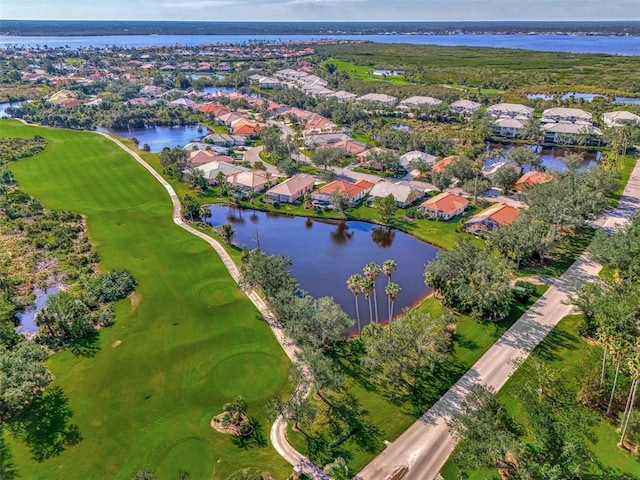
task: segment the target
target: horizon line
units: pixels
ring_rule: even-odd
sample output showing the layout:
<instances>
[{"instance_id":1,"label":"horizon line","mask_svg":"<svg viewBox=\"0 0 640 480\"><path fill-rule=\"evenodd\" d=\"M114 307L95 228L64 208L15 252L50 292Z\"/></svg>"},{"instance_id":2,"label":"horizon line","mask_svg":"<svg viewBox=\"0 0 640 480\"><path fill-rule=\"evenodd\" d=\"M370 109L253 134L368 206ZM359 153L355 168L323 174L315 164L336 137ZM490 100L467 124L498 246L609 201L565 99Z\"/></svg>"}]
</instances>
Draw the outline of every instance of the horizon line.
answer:
<instances>
[{"instance_id":1,"label":"horizon line","mask_svg":"<svg viewBox=\"0 0 640 480\"><path fill-rule=\"evenodd\" d=\"M155 19L83 19L79 18L71 19L66 19L8 18L6 19L0 18L0 29L2 21L47 22L51 23L56 22L134 22L179 23L183 22L202 23L267 23L298 24L305 23L310 24L314 23L345 24L371 23L380 24L388 24L411 23L417 24L424 23L437 23L441 24L452 23L491 23L495 24L506 23L590 23L596 24L619 23L640 23L640 18L635 19L597 20L524 20L520 19L516 20L505 19L499 20L393 20L389 21L383 20L326 20L310 21L306 20L294 21L268 20L210 20L188 19L177 20Z\"/></svg>"}]
</instances>

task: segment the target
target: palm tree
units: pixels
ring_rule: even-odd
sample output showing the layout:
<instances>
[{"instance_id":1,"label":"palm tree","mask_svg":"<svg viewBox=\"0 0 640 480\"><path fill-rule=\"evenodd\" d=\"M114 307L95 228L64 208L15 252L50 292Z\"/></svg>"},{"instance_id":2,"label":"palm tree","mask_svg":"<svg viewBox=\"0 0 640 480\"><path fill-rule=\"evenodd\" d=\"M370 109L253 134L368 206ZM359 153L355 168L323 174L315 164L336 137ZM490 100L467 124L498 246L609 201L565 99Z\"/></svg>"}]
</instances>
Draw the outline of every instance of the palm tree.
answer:
<instances>
[{"instance_id":1,"label":"palm tree","mask_svg":"<svg viewBox=\"0 0 640 480\"><path fill-rule=\"evenodd\" d=\"M385 293L387 294L389 301L389 322L391 322L393 317L393 313L394 301L398 296L401 290L400 286L397 283L391 282L385 286Z\"/></svg>"},{"instance_id":2,"label":"palm tree","mask_svg":"<svg viewBox=\"0 0 640 480\"><path fill-rule=\"evenodd\" d=\"M374 283L371 279L361 276L361 281L360 288L364 295L365 299L367 299L369 303L370 321L369 323L373 323L373 316L370 296L375 287Z\"/></svg>"},{"instance_id":3,"label":"palm tree","mask_svg":"<svg viewBox=\"0 0 640 480\"><path fill-rule=\"evenodd\" d=\"M223 426L235 425L239 425L243 418L247 409L247 405L246 401L242 395L238 395L232 402L228 403L223 406L224 415L222 421Z\"/></svg>"},{"instance_id":4,"label":"palm tree","mask_svg":"<svg viewBox=\"0 0 640 480\"><path fill-rule=\"evenodd\" d=\"M387 277L388 282L386 283L390 283L392 274L397 270L397 262L392 259L388 259L383 262L382 266L382 270L383 274Z\"/></svg>"},{"instance_id":5,"label":"palm tree","mask_svg":"<svg viewBox=\"0 0 640 480\"><path fill-rule=\"evenodd\" d=\"M382 271L380 265L374 262L369 262L371 263L366 264L363 270L364 276L372 282L372 288L374 296L374 302L376 323L379 322L377 302L377 296L376 292L375 283Z\"/></svg>"},{"instance_id":6,"label":"palm tree","mask_svg":"<svg viewBox=\"0 0 640 480\"><path fill-rule=\"evenodd\" d=\"M361 333L361 324L359 312L358 295L363 292L361 288L363 277L359 274L354 274L349 276L347 280L347 287L354 296L358 329L359 337Z\"/></svg>"}]
</instances>

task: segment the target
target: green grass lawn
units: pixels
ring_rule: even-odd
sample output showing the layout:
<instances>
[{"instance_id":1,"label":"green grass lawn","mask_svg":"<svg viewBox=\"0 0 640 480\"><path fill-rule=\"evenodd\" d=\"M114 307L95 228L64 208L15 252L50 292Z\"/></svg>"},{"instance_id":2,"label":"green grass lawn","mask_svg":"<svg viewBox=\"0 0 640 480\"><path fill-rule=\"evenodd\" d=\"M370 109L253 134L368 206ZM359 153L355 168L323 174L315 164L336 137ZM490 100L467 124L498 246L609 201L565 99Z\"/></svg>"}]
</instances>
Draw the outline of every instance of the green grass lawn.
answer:
<instances>
[{"instance_id":1,"label":"green grass lawn","mask_svg":"<svg viewBox=\"0 0 640 480\"><path fill-rule=\"evenodd\" d=\"M558 325L534 351L533 355L551 365L559 371L561 380L574 385L582 375L586 358L601 357L601 350L597 346L586 343L577 333L581 317L576 314L564 318ZM640 463L634 455L617 447L618 436L615 426L602 418L592 429L597 438L597 442L590 445L595 461L590 464L593 478L618 478L624 474L640 477ZM498 394L500 400L519 423L525 424L524 405L516 399L516 393L527 380L522 369L515 372ZM455 480L459 478L459 467L450 459L445 465L441 473L446 480ZM468 473L471 480L479 480L489 478L499 478L496 472L481 470Z\"/></svg>"},{"instance_id":2,"label":"green grass lawn","mask_svg":"<svg viewBox=\"0 0 640 480\"><path fill-rule=\"evenodd\" d=\"M340 446L341 453L348 462L352 473L359 471L378 453L384 449L384 440L393 441L413 423L419 415L436 401L465 373L526 310L530 305L546 291L548 285L537 285L535 294L527 304L515 304L507 318L500 322L479 322L467 316L462 315L458 316L452 352L448 360L435 371L419 407L410 403L395 403L370 385L368 376L359 365L360 355L357 340L348 345L337 350L336 355L345 372L350 393L354 395L367 414L363 417L366 423L373 426L374 435L366 445L359 444L351 437ZM317 438L324 436L330 438L326 408L322 402L317 400L318 411L314 425L306 432L310 437L304 434L290 429L288 437L291 443L300 451L309 454L313 457L321 457L324 452L317 450L318 446ZM435 297L428 297L416 309L438 316L442 311L442 305Z\"/></svg>"},{"instance_id":3,"label":"green grass lawn","mask_svg":"<svg viewBox=\"0 0 640 480\"><path fill-rule=\"evenodd\" d=\"M330 59L323 63L325 64L330 63L336 65L338 71L344 71L353 79L363 80L369 82L384 82L396 85L411 85L412 83L405 80L403 76L395 75L391 75L384 77L380 75L373 75L371 72L375 69L369 66L356 65L350 62L334 59Z\"/></svg>"},{"instance_id":4,"label":"green grass lawn","mask_svg":"<svg viewBox=\"0 0 640 480\"><path fill-rule=\"evenodd\" d=\"M78 425L83 440L56 456L38 464L22 442L13 439L10 444L21 479L128 479L133 471L146 467L156 471L160 480L173 479L179 468L190 472L190 478L223 479L241 467L255 467L271 472L275 478L283 478L292 470L267 443L269 428L263 405L274 394L288 395L291 389L288 377L289 362L255 308L231 279L219 258L207 244L172 224L170 200L164 188L130 157L111 142L92 133L24 126L12 120L1 120L0 135L26 137L41 135L49 142L44 153L10 165L21 187L41 200L47 208L72 210L86 216L89 237L100 256L102 270L124 268L131 271L139 283L133 297L116 304L116 325L101 330L95 356L77 357L67 350L54 354L48 363L56 378L54 384L62 388L73 411L72 422ZM223 404L241 393L249 403L248 414L259 421L261 437L244 447L209 426L212 416L220 412Z\"/></svg>"}]
</instances>

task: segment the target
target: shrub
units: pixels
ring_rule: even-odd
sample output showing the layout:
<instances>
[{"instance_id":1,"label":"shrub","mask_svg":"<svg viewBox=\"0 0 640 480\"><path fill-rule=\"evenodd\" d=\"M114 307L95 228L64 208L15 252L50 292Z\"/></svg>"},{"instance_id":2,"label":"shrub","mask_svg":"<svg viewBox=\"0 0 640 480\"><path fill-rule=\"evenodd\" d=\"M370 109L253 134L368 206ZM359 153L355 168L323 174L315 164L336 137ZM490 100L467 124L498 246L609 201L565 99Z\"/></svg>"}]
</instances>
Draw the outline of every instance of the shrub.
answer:
<instances>
[{"instance_id":1,"label":"shrub","mask_svg":"<svg viewBox=\"0 0 640 480\"><path fill-rule=\"evenodd\" d=\"M530 297L536 293L536 288L534 284L525 281L519 280L515 284L513 291L514 298L519 302L526 302Z\"/></svg>"},{"instance_id":2,"label":"shrub","mask_svg":"<svg viewBox=\"0 0 640 480\"><path fill-rule=\"evenodd\" d=\"M94 297L97 302L104 303L115 302L128 296L135 288L136 282L133 276L127 270L112 270L100 275L92 280L87 287L87 291Z\"/></svg>"}]
</instances>

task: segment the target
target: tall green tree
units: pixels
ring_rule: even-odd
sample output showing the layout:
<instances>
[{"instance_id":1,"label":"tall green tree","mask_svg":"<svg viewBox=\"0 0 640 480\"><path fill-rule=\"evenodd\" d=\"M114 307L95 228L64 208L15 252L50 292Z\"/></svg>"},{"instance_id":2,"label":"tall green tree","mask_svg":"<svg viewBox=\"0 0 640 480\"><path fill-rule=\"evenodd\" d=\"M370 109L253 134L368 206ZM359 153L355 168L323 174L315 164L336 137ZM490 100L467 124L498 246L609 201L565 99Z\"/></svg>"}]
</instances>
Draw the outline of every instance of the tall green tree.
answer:
<instances>
[{"instance_id":1,"label":"tall green tree","mask_svg":"<svg viewBox=\"0 0 640 480\"><path fill-rule=\"evenodd\" d=\"M395 212L397 209L397 204L395 199L391 193L387 197L376 197L373 202L374 207L376 208L379 215L383 223L388 224L393 220Z\"/></svg>"},{"instance_id":2,"label":"tall green tree","mask_svg":"<svg viewBox=\"0 0 640 480\"><path fill-rule=\"evenodd\" d=\"M500 319L508 314L512 300L511 278L513 273L511 266L508 260L484 246L477 246L466 239L457 241L453 250L443 250L438 253L435 260L426 265L424 273L425 277L425 283L433 289L442 299L445 305L465 313L469 313L476 318L483 318Z\"/></svg>"}]
</instances>

